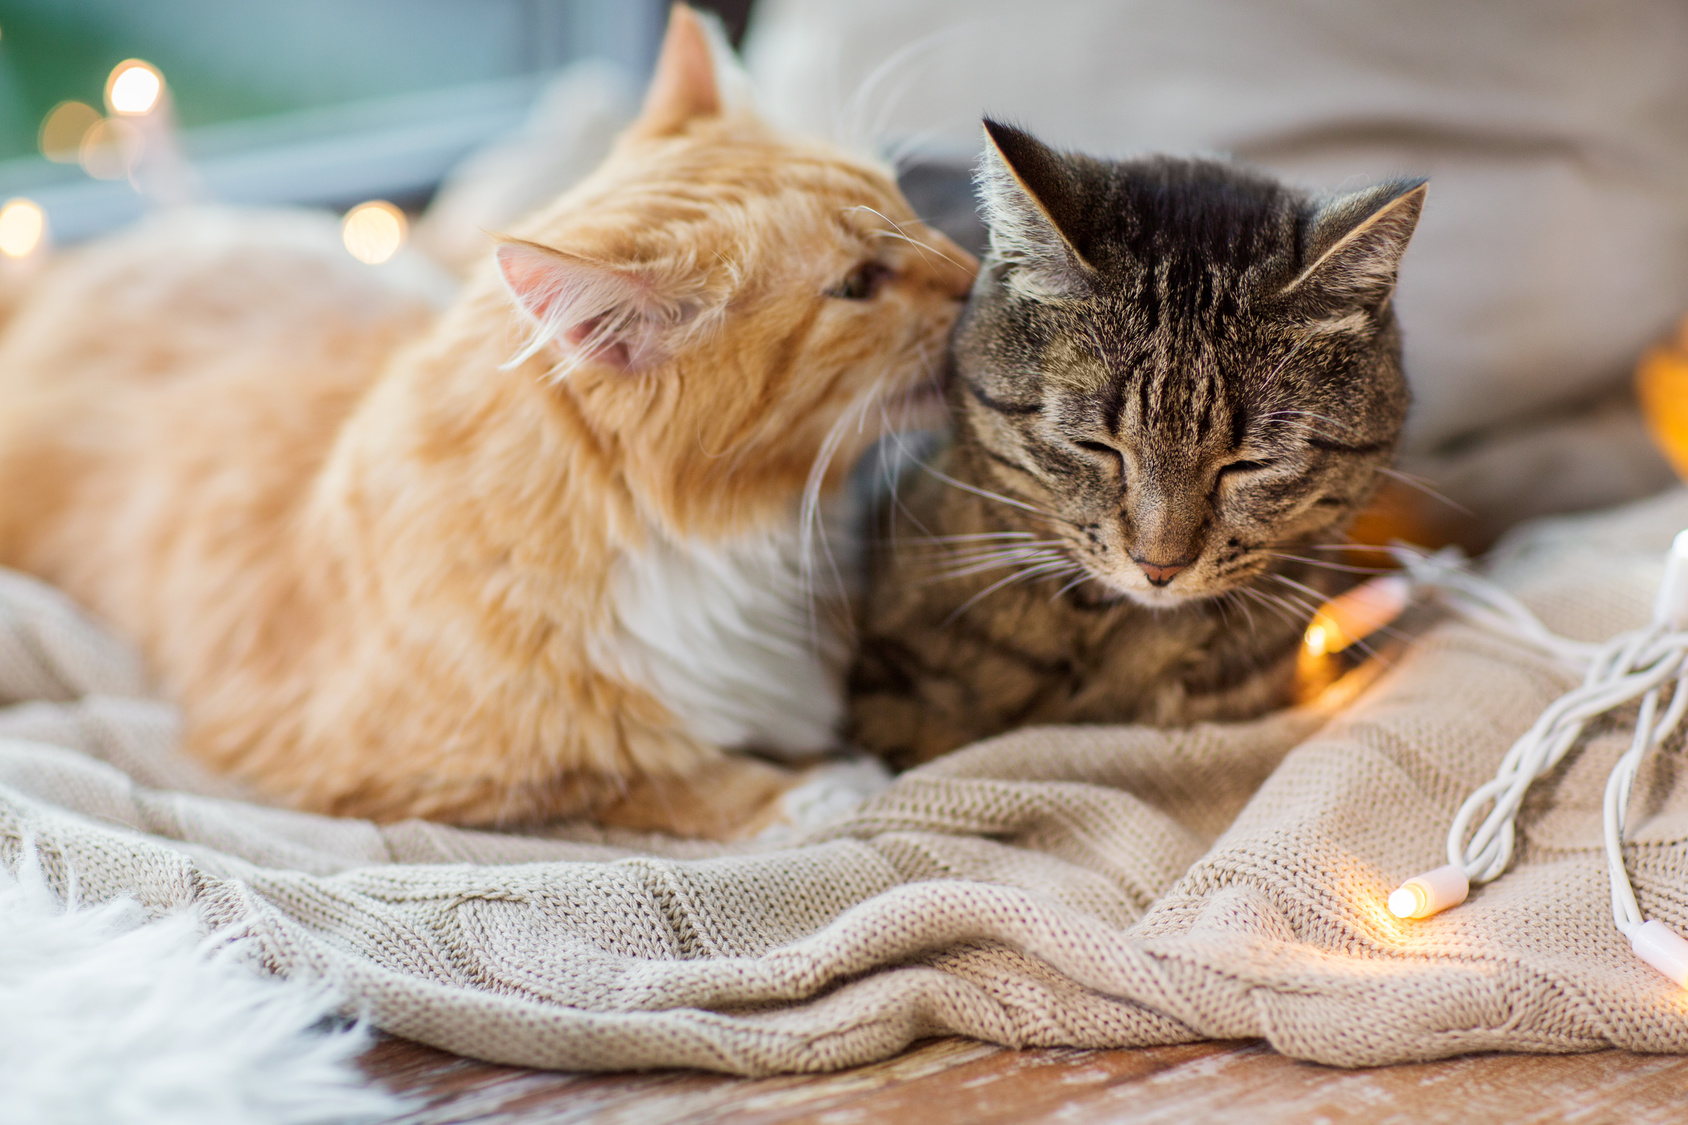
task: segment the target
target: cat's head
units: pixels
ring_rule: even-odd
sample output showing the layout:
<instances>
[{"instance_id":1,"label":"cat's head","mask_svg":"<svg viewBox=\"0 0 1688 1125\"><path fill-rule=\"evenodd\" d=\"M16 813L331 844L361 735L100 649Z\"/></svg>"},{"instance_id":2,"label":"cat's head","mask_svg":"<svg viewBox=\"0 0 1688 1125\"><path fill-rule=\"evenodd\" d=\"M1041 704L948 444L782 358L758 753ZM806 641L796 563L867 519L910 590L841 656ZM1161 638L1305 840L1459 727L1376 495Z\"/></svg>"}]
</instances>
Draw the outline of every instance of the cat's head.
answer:
<instances>
[{"instance_id":1,"label":"cat's head","mask_svg":"<svg viewBox=\"0 0 1688 1125\"><path fill-rule=\"evenodd\" d=\"M496 257L505 284L532 332L524 355L618 452L623 477L654 517L680 535L716 536L754 529L790 507L805 490L834 490L884 427L921 428L941 417L945 342L977 268L973 257L919 221L884 167L823 144L791 140L770 129L717 78L724 61L695 13L677 4L642 113L600 170L501 244Z\"/></svg>"},{"instance_id":2,"label":"cat's head","mask_svg":"<svg viewBox=\"0 0 1688 1125\"><path fill-rule=\"evenodd\" d=\"M1423 180L1404 180L1321 200L1224 161L1161 158L1109 162L1054 151L1022 131L990 122L978 180L992 245L956 339L957 386L951 391L961 435L1000 492L1042 513L1032 520L1107 589L1153 607L1216 596L1254 577L1284 555L1333 540L1370 497L1397 441L1409 402L1391 299L1399 260L1417 221L1425 190Z\"/></svg>"}]
</instances>

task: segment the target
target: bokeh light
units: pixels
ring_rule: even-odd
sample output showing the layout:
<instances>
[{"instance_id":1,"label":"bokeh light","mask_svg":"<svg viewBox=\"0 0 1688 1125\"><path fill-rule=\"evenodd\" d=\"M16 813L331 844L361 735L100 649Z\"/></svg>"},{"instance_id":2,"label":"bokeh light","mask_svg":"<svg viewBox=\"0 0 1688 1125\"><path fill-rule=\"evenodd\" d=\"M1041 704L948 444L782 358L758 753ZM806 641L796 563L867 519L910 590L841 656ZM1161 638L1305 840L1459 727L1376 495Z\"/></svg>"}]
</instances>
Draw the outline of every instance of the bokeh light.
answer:
<instances>
[{"instance_id":1,"label":"bokeh light","mask_svg":"<svg viewBox=\"0 0 1688 1125\"><path fill-rule=\"evenodd\" d=\"M1648 426L1657 444L1680 476L1688 481L1688 321L1685 321L1677 338L1650 350L1643 358L1636 375L1636 385Z\"/></svg>"},{"instance_id":2,"label":"bokeh light","mask_svg":"<svg viewBox=\"0 0 1688 1125\"><path fill-rule=\"evenodd\" d=\"M46 230L45 215L41 207L33 201L23 198L12 198L0 207L0 253L11 258L24 258L41 246Z\"/></svg>"},{"instance_id":3,"label":"bokeh light","mask_svg":"<svg viewBox=\"0 0 1688 1125\"><path fill-rule=\"evenodd\" d=\"M1325 624L1314 623L1307 628L1304 638L1304 644L1307 651L1313 656L1323 656L1328 653L1330 645L1330 635Z\"/></svg>"},{"instance_id":4,"label":"bokeh light","mask_svg":"<svg viewBox=\"0 0 1688 1125\"><path fill-rule=\"evenodd\" d=\"M157 69L142 60L128 59L114 67L108 79L106 90L106 102L114 113L126 115L143 115L152 111L158 103L163 90L163 77Z\"/></svg>"},{"instance_id":5,"label":"bokeh light","mask_svg":"<svg viewBox=\"0 0 1688 1125\"><path fill-rule=\"evenodd\" d=\"M79 151L79 161L86 174L98 179L115 180L126 178L137 162L143 145L143 139L134 125L121 119L107 118L100 121L84 135Z\"/></svg>"},{"instance_id":6,"label":"bokeh light","mask_svg":"<svg viewBox=\"0 0 1688 1125\"><path fill-rule=\"evenodd\" d=\"M83 141L89 131L100 124L103 119L99 111L88 104L76 101L65 101L55 106L43 120L39 135L39 148L47 159L60 163L73 163L78 162Z\"/></svg>"},{"instance_id":7,"label":"bokeh light","mask_svg":"<svg viewBox=\"0 0 1688 1125\"><path fill-rule=\"evenodd\" d=\"M347 250L360 261L371 265L385 262L395 254L405 241L408 223L402 211L389 202L377 200L360 204L346 213L342 226L342 237Z\"/></svg>"}]
</instances>

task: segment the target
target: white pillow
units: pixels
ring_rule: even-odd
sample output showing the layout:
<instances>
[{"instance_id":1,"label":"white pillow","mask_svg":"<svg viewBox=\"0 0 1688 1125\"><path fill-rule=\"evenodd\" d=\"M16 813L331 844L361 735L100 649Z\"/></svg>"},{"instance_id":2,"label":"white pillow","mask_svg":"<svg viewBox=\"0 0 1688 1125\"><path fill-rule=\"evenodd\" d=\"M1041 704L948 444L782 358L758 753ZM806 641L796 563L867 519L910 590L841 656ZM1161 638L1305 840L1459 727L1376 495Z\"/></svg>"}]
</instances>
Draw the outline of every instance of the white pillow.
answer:
<instances>
[{"instance_id":1,"label":"white pillow","mask_svg":"<svg viewBox=\"0 0 1688 1125\"><path fill-rule=\"evenodd\" d=\"M1627 379L1639 351L1688 309L1688 8L1677 0L1413 0L1042 0L760 0L745 53L765 113L794 128L852 139L851 132L910 139L929 152L965 159L977 149L982 111L1022 124L1051 142L1102 155L1137 151L1228 152L1311 186L1336 189L1401 173L1430 174L1433 183L1422 223L1403 265L1398 299L1416 402L1408 445L1421 451L1499 423L1589 399ZM892 59L855 108L849 103L872 70Z\"/></svg>"}]
</instances>

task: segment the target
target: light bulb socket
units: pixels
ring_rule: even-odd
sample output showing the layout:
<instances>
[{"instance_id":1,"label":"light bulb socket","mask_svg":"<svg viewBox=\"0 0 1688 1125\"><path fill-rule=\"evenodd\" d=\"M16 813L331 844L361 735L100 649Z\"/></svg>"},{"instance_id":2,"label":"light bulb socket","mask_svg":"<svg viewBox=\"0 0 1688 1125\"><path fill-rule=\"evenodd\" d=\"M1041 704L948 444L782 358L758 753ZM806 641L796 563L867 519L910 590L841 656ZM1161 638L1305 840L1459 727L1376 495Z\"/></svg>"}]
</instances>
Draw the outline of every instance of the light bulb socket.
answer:
<instances>
[{"instance_id":1,"label":"light bulb socket","mask_svg":"<svg viewBox=\"0 0 1688 1125\"><path fill-rule=\"evenodd\" d=\"M1421 919L1458 905L1468 898L1470 883L1462 866L1449 864L1409 879L1390 895L1387 904L1390 911L1397 917L1405 919Z\"/></svg>"},{"instance_id":2,"label":"light bulb socket","mask_svg":"<svg viewBox=\"0 0 1688 1125\"><path fill-rule=\"evenodd\" d=\"M1688 987L1688 941L1657 919L1644 922L1631 937L1632 951L1641 959L1678 985Z\"/></svg>"},{"instance_id":3,"label":"light bulb socket","mask_svg":"<svg viewBox=\"0 0 1688 1125\"><path fill-rule=\"evenodd\" d=\"M1688 629L1688 529L1677 535L1667 555L1665 575L1660 585L1654 607L1654 621L1679 632Z\"/></svg>"}]
</instances>

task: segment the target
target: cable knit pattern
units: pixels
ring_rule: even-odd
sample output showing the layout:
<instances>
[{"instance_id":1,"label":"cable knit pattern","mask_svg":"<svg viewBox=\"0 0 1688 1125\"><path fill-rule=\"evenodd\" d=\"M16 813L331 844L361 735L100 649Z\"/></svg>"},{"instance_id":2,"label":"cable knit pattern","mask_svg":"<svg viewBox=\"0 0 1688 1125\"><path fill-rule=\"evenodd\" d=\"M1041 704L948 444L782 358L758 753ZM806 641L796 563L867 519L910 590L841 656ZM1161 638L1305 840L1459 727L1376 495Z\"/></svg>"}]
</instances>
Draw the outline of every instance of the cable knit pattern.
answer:
<instances>
[{"instance_id":1,"label":"cable knit pattern","mask_svg":"<svg viewBox=\"0 0 1688 1125\"><path fill-rule=\"evenodd\" d=\"M331 819L259 805L175 753L175 712L149 697L134 659L52 590L17 575L0 575L0 856L13 867L28 836L62 891L73 875L85 902L128 893L158 912L196 901L211 919L252 933L276 973L335 979L387 1031L502 1064L592 1069L687 1066L744 1074L832 1069L886 1057L921 1036L955 1033L1011 1044L1107 1047L1259 1035L1288 1055L1353 1067L1478 1051L1688 1050L1688 1007L1681 992L1635 958L1610 922L1599 829L1602 785L1627 738L1624 714L1603 725L1530 795L1514 868L1453 911L1418 923L1394 920L1383 899L1404 878L1440 863L1450 815L1571 676L1519 645L1454 622L1438 623L1333 718L1312 708L1235 726L1034 728L980 744L922 767L845 817L783 844L716 846L559 823L527 835ZM1489 572L1560 632L1592 641L1645 621L1670 537L1688 523L1688 491L1620 511L1533 526L1500 550ZM1688 795L1679 740L1648 761L1636 783L1628 861L1645 914L1688 932Z\"/></svg>"}]
</instances>

